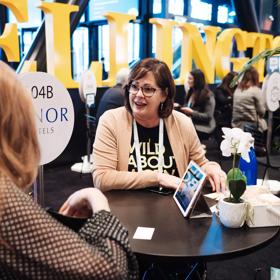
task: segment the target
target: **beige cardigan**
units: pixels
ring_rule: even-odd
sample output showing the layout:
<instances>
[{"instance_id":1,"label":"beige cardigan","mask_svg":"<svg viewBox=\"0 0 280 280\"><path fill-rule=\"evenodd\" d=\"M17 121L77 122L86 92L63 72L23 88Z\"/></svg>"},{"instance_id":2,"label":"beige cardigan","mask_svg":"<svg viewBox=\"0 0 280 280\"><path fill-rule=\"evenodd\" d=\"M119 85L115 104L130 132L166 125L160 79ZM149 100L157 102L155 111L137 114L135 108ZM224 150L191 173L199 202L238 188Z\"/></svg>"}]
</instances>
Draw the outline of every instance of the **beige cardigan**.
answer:
<instances>
[{"instance_id":1,"label":"beige cardigan","mask_svg":"<svg viewBox=\"0 0 280 280\"><path fill-rule=\"evenodd\" d=\"M100 118L93 147L93 179L94 185L104 191L112 189L130 189L143 188L156 185L158 184L157 171L146 170L139 172L128 172L128 162L131 144L132 128L132 115L123 107L106 111ZM191 119L185 115L174 110L171 115L164 120L165 125L180 177L182 177L189 162L192 159L201 166L208 162L205 156L205 152L201 145Z\"/></svg>"}]
</instances>

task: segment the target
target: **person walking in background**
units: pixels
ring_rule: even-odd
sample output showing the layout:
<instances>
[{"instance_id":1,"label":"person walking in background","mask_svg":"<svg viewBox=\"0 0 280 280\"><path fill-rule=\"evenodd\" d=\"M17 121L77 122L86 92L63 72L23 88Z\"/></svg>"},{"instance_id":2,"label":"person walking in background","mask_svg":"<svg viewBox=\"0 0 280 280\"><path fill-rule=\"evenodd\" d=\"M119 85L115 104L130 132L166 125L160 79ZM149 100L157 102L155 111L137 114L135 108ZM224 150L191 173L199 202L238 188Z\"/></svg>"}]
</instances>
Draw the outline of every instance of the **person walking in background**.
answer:
<instances>
[{"instance_id":1,"label":"person walking in background","mask_svg":"<svg viewBox=\"0 0 280 280\"><path fill-rule=\"evenodd\" d=\"M214 116L215 104L215 99L213 94L208 87L206 83L204 74L200 69L195 69L189 73L185 88L190 88L186 94L185 105L179 109L182 112L188 116L191 117L198 135L201 140L207 139L209 135L215 130L216 124Z\"/></svg>"},{"instance_id":2,"label":"person walking in background","mask_svg":"<svg viewBox=\"0 0 280 280\"><path fill-rule=\"evenodd\" d=\"M245 124L255 124L261 132L267 131L267 125L266 121L264 117L266 111L264 101L261 90L259 86L259 75L257 71L254 67L251 67L245 71L241 81L234 92L233 97L233 104L232 127L237 127L243 129Z\"/></svg>"},{"instance_id":3,"label":"person walking in background","mask_svg":"<svg viewBox=\"0 0 280 280\"><path fill-rule=\"evenodd\" d=\"M127 82L129 73L130 72L128 68L122 68L117 72L116 77L116 85L113 87L104 92L102 97L99 103L96 114L96 123L98 124L99 119L102 114L106 111L110 109L118 108L119 107L124 106L124 90L123 88Z\"/></svg>"},{"instance_id":4,"label":"person walking in background","mask_svg":"<svg viewBox=\"0 0 280 280\"><path fill-rule=\"evenodd\" d=\"M216 128L217 133L216 134L219 140L219 143L222 139L222 133L223 135L221 128L224 127L231 127L232 114L233 98L233 94L236 88L236 86L232 87L230 85L233 79L237 74L237 72L233 71L232 71L225 75L221 82L221 84L217 86L213 92L214 92L215 99L216 103L215 112L214 114L216 122L217 130Z\"/></svg>"},{"instance_id":5,"label":"person walking in background","mask_svg":"<svg viewBox=\"0 0 280 280\"><path fill-rule=\"evenodd\" d=\"M100 61L101 59L102 69L102 80L104 80L108 78L108 73L105 68L105 59L106 58L102 57L101 57Z\"/></svg>"},{"instance_id":6,"label":"person walking in background","mask_svg":"<svg viewBox=\"0 0 280 280\"><path fill-rule=\"evenodd\" d=\"M40 156L39 146L35 122L35 114L32 103L31 94L27 93L14 72L4 63L0 61L0 133L1 137L0 146L0 279L31 279L35 280L46 279L138 279L138 265L135 257L132 253L128 241L128 234L116 217L111 214L107 199L98 189L86 188L73 193L60 209L61 214L70 216L88 218L77 233L64 226L53 218L42 209L25 193L36 178Z\"/></svg>"}]
</instances>

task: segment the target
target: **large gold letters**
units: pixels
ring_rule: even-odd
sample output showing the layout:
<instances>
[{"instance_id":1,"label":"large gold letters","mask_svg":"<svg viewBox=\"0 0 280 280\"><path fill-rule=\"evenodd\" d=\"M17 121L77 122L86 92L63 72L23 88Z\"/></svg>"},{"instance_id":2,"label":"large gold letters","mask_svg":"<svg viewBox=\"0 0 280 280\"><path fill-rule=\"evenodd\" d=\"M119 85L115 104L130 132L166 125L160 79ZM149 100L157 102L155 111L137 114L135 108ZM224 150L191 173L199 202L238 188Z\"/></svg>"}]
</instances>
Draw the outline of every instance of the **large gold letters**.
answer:
<instances>
[{"instance_id":1,"label":"large gold letters","mask_svg":"<svg viewBox=\"0 0 280 280\"><path fill-rule=\"evenodd\" d=\"M237 28L225 29L217 36L220 31L220 27L210 26L204 27L205 37L204 42L197 27L189 23L179 23L172 20L153 18L149 22L154 25L156 29L156 57L166 62L171 70L173 63L172 36L174 27L180 28L183 34L181 53L181 65L179 78L176 80L176 84L183 84L187 72L191 71L193 63L204 72L208 83L214 83L215 76L222 78L230 69L230 64L233 64L233 70L239 70L242 66L249 58L244 56L244 52L251 47L253 51L253 56L266 49L279 46L280 44L280 35L273 39L272 35L259 33L249 33ZM72 71L70 41L70 13L78 11L78 6L68 4L56 3L49 3L41 1L39 7L45 14L46 45L47 57L47 71L56 77L68 88L78 88L78 83L72 79ZM109 76L107 80L102 81L102 70L101 63L97 61L91 62L90 69L95 73L98 86L112 86L115 82L115 76L118 70L122 67L128 67L128 32L129 22L135 19L135 16L112 12L109 12L105 14L110 28L110 69ZM5 51L8 61L20 61L17 24L6 24L3 33L0 37L0 47ZM28 18L28 0L0 0L0 4L4 5L12 11L19 22L25 22ZM36 61L26 62L22 71L36 71ZM255 65L260 75L260 80L263 80L264 64L263 59ZM234 44L241 55L237 57L231 57L232 48Z\"/></svg>"},{"instance_id":2,"label":"large gold letters","mask_svg":"<svg viewBox=\"0 0 280 280\"><path fill-rule=\"evenodd\" d=\"M245 51L246 49L246 34L247 32L240 30L242 29L234 28L230 28L232 29L227 29L225 30L218 36L217 41L215 52L215 61L216 73L219 78L223 77L229 72L230 68L230 56L232 48L233 40L234 39L235 39L238 52L239 51Z\"/></svg>"},{"instance_id":3,"label":"large gold letters","mask_svg":"<svg viewBox=\"0 0 280 280\"><path fill-rule=\"evenodd\" d=\"M59 3L41 3L38 7L44 11L45 15L45 27L46 41L47 63L47 69L48 73L52 74L57 78L68 88L78 88L78 83L73 80L71 72L72 67L71 60L70 37L70 13L78 11L79 7L78 6L70 5Z\"/></svg>"},{"instance_id":4,"label":"large gold letters","mask_svg":"<svg viewBox=\"0 0 280 280\"><path fill-rule=\"evenodd\" d=\"M149 22L156 25L156 57L166 63L171 70L173 62L172 40L172 34L173 28L176 24L176 22L174 21L169 20L160 18L151 18Z\"/></svg>"},{"instance_id":5,"label":"large gold letters","mask_svg":"<svg viewBox=\"0 0 280 280\"><path fill-rule=\"evenodd\" d=\"M253 33L249 33L250 39L251 37L250 44L251 42L250 46L248 43L247 47L249 47L253 48L253 53L252 55L254 56L267 49L272 48L273 36L268 34L256 33L255 33L251 32ZM260 80L263 81L264 77L264 73L265 61L263 60L259 60L254 66L258 71Z\"/></svg>"},{"instance_id":6,"label":"large gold letters","mask_svg":"<svg viewBox=\"0 0 280 280\"><path fill-rule=\"evenodd\" d=\"M0 46L4 51L7 57L7 60L11 62L14 61L16 62L20 60L19 46L18 33L17 25L15 24L6 24L3 33L1 37L0 35ZM4 5L12 11L16 18L19 22L26 22L28 19L28 0L0 0L0 4Z\"/></svg>"},{"instance_id":7,"label":"large gold letters","mask_svg":"<svg viewBox=\"0 0 280 280\"><path fill-rule=\"evenodd\" d=\"M206 26L204 29L206 37L206 42L205 45L200 34L198 30L194 25L187 23L183 23L179 25L183 33L182 47L181 54L181 72L179 77L176 82L178 84L183 84L186 76L186 73L192 71L192 60L193 58L198 68L200 68L205 74L206 79L209 84L214 81L215 72L214 71L214 53L217 33L220 31L220 27L214 27Z\"/></svg>"},{"instance_id":8,"label":"large gold letters","mask_svg":"<svg viewBox=\"0 0 280 280\"><path fill-rule=\"evenodd\" d=\"M110 30L110 70L108 80L103 81L103 85L111 86L115 84L115 77L118 70L123 67L128 68L128 26L130 20L136 19L136 16L112 12L109 12L104 15L107 18Z\"/></svg>"}]
</instances>

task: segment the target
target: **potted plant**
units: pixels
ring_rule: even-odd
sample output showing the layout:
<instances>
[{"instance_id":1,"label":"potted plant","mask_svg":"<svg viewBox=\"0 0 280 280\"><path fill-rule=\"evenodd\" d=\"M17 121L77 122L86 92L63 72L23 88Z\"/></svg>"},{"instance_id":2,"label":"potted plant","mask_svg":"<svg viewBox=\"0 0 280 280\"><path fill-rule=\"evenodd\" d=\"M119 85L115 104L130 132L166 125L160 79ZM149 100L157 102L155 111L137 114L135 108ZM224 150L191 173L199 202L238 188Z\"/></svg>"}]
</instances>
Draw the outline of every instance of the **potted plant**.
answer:
<instances>
[{"instance_id":1,"label":"potted plant","mask_svg":"<svg viewBox=\"0 0 280 280\"><path fill-rule=\"evenodd\" d=\"M218 205L219 211L219 216L221 221L225 226L235 228L243 226L246 218L247 207L246 202L241 199L241 195L242 196L246 189L246 178L238 167L238 163L240 155L245 161L250 162L249 154L250 148L254 140L250 133L244 131L239 128L229 128L223 127L222 130L224 134L223 137L224 139L221 143L220 148L222 152L222 155L228 157L232 156L233 160L232 167L227 174L227 183L229 191L229 197L224 198L220 200Z\"/></svg>"}]
</instances>

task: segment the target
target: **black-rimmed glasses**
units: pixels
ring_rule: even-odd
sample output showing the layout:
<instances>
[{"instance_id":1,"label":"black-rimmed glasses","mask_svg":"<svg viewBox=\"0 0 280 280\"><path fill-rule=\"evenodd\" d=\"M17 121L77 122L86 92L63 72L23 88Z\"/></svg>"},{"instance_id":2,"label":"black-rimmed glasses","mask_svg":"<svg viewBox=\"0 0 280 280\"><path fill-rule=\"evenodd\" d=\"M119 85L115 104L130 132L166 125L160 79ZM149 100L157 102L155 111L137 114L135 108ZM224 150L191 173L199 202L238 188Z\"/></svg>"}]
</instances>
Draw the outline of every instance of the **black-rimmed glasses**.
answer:
<instances>
[{"instance_id":1,"label":"black-rimmed glasses","mask_svg":"<svg viewBox=\"0 0 280 280\"><path fill-rule=\"evenodd\" d=\"M142 93L145 97L149 98L152 97L154 93L155 93L157 89L160 89L158 88L154 88L150 86L146 85L145 87L145 85L142 87L132 83L128 88L129 93L130 93L134 95L135 95L139 92L140 88Z\"/></svg>"}]
</instances>

